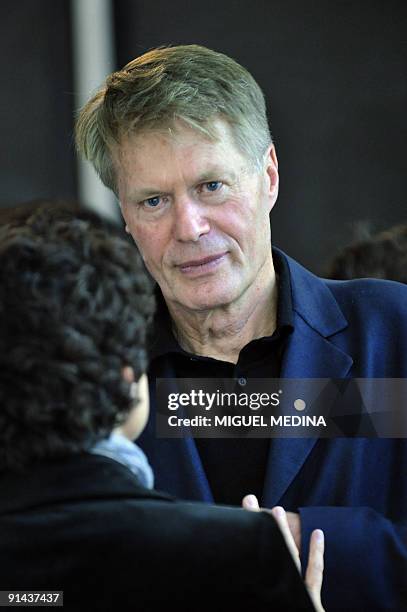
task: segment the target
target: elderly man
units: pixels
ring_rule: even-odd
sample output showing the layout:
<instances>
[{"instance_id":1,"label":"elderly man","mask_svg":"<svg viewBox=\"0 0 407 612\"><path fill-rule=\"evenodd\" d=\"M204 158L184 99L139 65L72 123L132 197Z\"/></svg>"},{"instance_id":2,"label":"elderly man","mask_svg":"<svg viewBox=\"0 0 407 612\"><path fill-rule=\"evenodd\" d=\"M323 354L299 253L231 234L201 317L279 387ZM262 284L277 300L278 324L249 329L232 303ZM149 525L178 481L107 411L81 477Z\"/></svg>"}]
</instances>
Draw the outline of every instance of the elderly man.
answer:
<instances>
[{"instance_id":1,"label":"elderly man","mask_svg":"<svg viewBox=\"0 0 407 612\"><path fill-rule=\"evenodd\" d=\"M250 378L284 377L295 378L405 377L407 369L407 289L391 282L361 281L350 283L327 282L317 278L279 250L272 250L269 217L278 195L278 163L267 122L264 97L253 77L230 57L195 45L152 50L111 75L82 111L77 124L78 149L93 163L103 182L117 194L126 225L158 287L159 306L150 353L150 377L153 402L155 378L235 378L241 386ZM197 439L167 440L154 437L154 413L142 443L153 464L159 486L185 498L236 504L249 489L260 498L263 506L283 505L289 512L290 527L304 558L311 529L321 526L327 538L325 597L327 609L401 609L405 590L407 486L399 471L407 468L407 446L404 440L354 439Z\"/></svg>"}]
</instances>

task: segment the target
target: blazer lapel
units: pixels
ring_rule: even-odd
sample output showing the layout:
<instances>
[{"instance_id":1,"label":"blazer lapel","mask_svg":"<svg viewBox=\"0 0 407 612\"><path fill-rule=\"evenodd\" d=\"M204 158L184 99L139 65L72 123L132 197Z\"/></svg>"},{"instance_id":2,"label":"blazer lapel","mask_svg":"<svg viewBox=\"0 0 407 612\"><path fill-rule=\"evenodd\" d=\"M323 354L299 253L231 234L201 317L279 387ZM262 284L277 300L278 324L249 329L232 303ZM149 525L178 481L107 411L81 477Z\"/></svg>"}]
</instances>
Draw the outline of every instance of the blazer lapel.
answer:
<instances>
[{"instance_id":1,"label":"blazer lapel","mask_svg":"<svg viewBox=\"0 0 407 612\"><path fill-rule=\"evenodd\" d=\"M289 265L295 318L295 328L288 341L282 363L281 378L301 379L324 378L344 378L348 375L353 362L352 358L334 345L329 338L347 328L347 322L333 296L322 280L310 273L288 257L280 252L286 258ZM317 438L273 438L271 441L262 500L262 506L271 507L277 504L297 475L316 443ZM297 380L297 385L306 387L307 381Z\"/></svg>"}]
</instances>

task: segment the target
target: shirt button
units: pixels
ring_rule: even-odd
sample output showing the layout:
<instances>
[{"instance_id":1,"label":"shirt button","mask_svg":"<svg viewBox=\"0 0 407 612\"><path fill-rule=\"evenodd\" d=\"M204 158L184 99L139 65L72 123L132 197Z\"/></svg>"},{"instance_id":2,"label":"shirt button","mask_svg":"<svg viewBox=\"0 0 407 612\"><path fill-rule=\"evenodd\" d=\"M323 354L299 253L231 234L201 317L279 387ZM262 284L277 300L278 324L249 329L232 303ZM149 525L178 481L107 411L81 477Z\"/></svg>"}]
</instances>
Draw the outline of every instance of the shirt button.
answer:
<instances>
[{"instance_id":1,"label":"shirt button","mask_svg":"<svg viewBox=\"0 0 407 612\"><path fill-rule=\"evenodd\" d=\"M247 379L243 377L239 377L237 381L240 386L245 386L247 383Z\"/></svg>"}]
</instances>

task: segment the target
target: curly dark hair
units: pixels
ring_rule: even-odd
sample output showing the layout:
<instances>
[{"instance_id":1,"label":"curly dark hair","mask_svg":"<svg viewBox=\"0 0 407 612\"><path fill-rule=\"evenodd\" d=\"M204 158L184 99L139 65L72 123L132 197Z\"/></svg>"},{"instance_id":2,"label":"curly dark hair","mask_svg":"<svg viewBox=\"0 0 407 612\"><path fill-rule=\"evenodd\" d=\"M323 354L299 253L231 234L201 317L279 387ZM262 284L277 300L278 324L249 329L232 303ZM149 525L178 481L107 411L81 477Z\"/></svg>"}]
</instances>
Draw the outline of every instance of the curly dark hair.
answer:
<instances>
[{"instance_id":1,"label":"curly dark hair","mask_svg":"<svg viewBox=\"0 0 407 612\"><path fill-rule=\"evenodd\" d=\"M352 243L335 256L327 268L326 277L331 279L344 280L356 278L369 277L384 279L407 283L407 224L400 224L374 235L369 235Z\"/></svg>"},{"instance_id":2,"label":"curly dark hair","mask_svg":"<svg viewBox=\"0 0 407 612\"><path fill-rule=\"evenodd\" d=\"M135 246L85 220L67 217L66 213L60 218L51 210L38 210L20 224L12 223L0 227L0 469L19 469L37 460L85 451L125 420L134 401L130 396L130 385L122 378L122 368L126 365L133 367L136 379L146 370L146 335L155 307L152 284Z\"/></svg>"}]
</instances>

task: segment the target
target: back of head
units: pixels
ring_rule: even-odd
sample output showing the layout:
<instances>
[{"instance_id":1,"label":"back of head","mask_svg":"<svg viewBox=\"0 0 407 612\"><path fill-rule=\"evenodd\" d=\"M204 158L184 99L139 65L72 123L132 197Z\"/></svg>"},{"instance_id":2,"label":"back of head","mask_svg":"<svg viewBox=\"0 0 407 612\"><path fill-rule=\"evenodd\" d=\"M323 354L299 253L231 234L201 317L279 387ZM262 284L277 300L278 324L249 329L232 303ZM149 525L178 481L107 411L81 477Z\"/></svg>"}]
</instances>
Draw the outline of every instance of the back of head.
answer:
<instances>
[{"instance_id":1,"label":"back of head","mask_svg":"<svg viewBox=\"0 0 407 612\"><path fill-rule=\"evenodd\" d=\"M346 247L333 258L327 269L327 278L342 280L367 277L384 279L407 283L407 225L401 224L390 228L377 234L366 236L362 239L357 240Z\"/></svg>"},{"instance_id":2,"label":"back of head","mask_svg":"<svg viewBox=\"0 0 407 612\"><path fill-rule=\"evenodd\" d=\"M105 185L117 193L112 156L112 151L125 135L146 131L167 129L180 120L212 140L216 137L210 126L215 118L223 118L231 126L236 145L256 167L262 166L264 153L271 142L263 93L249 72L228 56L197 45L186 45L154 49L130 62L121 70L110 75L103 86L81 111L76 125L76 137L78 149L94 166Z\"/></svg>"},{"instance_id":3,"label":"back of head","mask_svg":"<svg viewBox=\"0 0 407 612\"><path fill-rule=\"evenodd\" d=\"M0 401L2 408L0 415L0 469L17 469L42 458L79 452L89 448L125 419L132 405L130 385L122 379L122 368L126 365L133 367L137 380L146 367L145 339L147 327L155 310L151 284L135 247L86 221L64 215L61 219L49 210L39 209L23 223L0 226Z\"/></svg>"},{"instance_id":4,"label":"back of head","mask_svg":"<svg viewBox=\"0 0 407 612\"><path fill-rule=\"evenodd\" d=\"M49 199L39 198L18 203L12 206L0 207L0 224L20 225L25 223L37 210L47 211L50 219L69 220L74 217L91 223L92 227L98 227L118 236L133 244L133 242L125 231L123 226L112 221L108 218L99 214L76 199L56 198Z\"/></svg>"}]
</instances>

